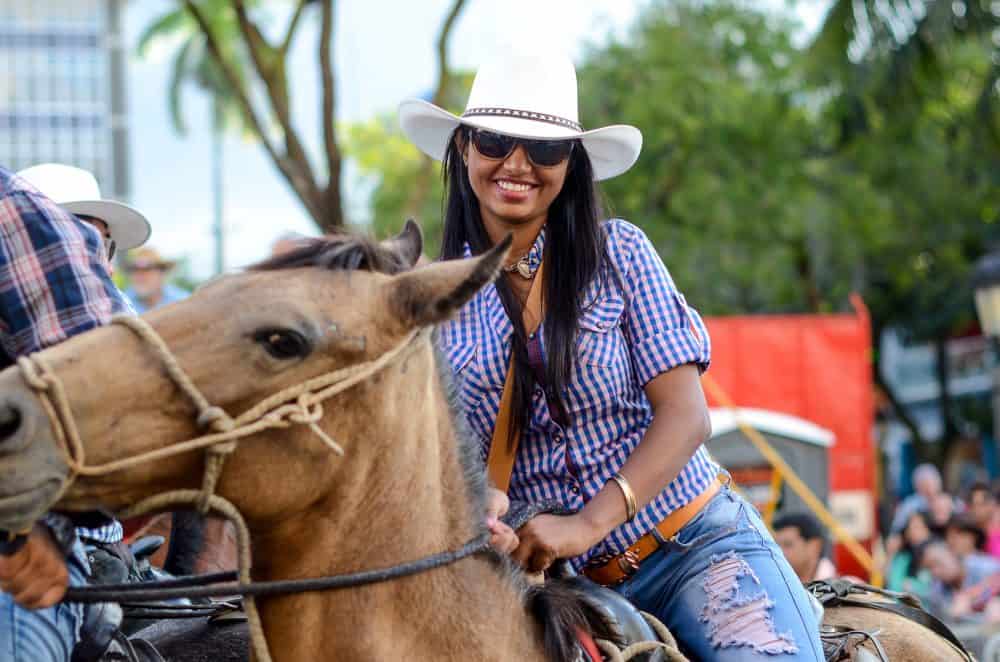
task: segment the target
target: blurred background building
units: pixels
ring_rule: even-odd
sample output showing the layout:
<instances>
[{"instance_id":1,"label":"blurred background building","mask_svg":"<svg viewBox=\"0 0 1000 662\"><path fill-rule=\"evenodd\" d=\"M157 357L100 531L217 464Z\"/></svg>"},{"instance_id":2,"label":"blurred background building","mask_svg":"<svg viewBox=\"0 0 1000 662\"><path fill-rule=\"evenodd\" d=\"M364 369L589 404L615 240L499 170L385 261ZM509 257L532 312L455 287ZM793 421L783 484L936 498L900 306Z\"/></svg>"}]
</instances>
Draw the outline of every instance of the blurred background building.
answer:
<instances>
[{"instance_id":1,"label":"blurred background building","mask_svg":"<svg viewBox=\"0 0 1000 662\"><path fill-rule=\"evenodd\" d=\"M0 163L14 170L42 162L61 162L85 168L95 173L106 196L127 200L131 191L128 157L128 127L125 98L125 46L121 21L125 0L0 0Z\"/></svg>"}]
</instances>

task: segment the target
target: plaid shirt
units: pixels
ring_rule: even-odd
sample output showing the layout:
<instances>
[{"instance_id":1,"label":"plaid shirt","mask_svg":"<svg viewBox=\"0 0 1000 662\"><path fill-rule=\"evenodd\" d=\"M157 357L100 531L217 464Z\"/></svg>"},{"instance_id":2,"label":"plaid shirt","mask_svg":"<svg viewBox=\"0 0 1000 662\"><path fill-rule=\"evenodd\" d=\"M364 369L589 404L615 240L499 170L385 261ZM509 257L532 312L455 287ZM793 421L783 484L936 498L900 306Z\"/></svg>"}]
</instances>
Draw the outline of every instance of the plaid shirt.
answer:
<instances>
[{"instance_id":1,"label":"plaid shirt","mask_svg":"<svg viewBox=\"0 0 1000 662\"><path fill-rule=\"evenodd\" d=\"M102 238L95 228L77 219L6 169L0 167L0 346L6 354L6 364L12 363L11 359L42 350L75 335L108 323L115 313L132 312L111 279ZM104 542L117 542L123 537L120 523L112 522L97 529L77 529L82 537Z\"/></svg>"},{"instance_id":2,"label":"plaid shirt","mask_svg":"<svg viewBox=\"0 0 1000 662\"><path fill-rule=\"evenodd\" d=\"M579 324L576 358L571 378L562 394L572 419L566 428L551 417L541 386L536 386L530 420L518 449L509 492L512 499L534 502L553 499L577 512L620 470L642 439L654 416L643 387L658 375L680 365L695 364L706 370L710 360L709 334L696 311L687 305L650 241L640 229L618 218L605 222L610 265L605 265L603 275L589 287ZM513 329L493 284L480 291L441 331L440 343L456 375L459 401L474 434L479 438L485 460L498 411L509 359ZM613 530L603 542L572 562L579 568L593 555L622 552L673 511L699 496L720 471L703 446L699 448L673 482L636 514L636 519ZM545 238L543 230L527 258L533 271L540 264ZM611 276L611 268L617 269L623 283L620 290Z\"/></svg>"}]
</instances>

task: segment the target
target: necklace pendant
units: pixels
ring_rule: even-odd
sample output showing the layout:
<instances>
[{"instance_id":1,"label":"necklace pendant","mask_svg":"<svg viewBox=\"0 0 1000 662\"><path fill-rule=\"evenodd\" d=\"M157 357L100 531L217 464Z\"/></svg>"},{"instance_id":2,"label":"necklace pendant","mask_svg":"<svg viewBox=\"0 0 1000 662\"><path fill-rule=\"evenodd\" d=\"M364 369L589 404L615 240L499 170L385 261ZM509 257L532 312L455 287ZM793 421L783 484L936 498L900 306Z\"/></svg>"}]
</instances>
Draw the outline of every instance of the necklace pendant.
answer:
<instances>
[{"instance_id":1,"label":"necklace pendant","mask_svg":"<svg viewBox=\"0 0 1000 662\"><path fill-rule=\"evenodd\" d=\"M529 262L525 259L520 261L516 265L516 270L520 276L526 279L531 279L533 275L531 271Z\"/></svg>"}]
</instances>

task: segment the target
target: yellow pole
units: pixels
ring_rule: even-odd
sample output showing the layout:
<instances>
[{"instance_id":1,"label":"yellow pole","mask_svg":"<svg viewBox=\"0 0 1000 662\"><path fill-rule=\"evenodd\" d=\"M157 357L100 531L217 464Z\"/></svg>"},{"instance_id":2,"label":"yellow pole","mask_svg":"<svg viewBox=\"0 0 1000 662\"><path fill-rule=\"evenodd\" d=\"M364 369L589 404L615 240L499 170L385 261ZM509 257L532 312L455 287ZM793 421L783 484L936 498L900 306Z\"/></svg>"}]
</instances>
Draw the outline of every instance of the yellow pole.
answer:
<instances>
[{"instance_id":1,"label":"yellow pole","mask_svg":"<svg viewBox=\"0 0 1000 662\"><path fill-rule=\"evenodd\" d=\"M779 470L775 470L771 481L769 499L762 514L765 524L770 528L772 528L773 517L779 501L782 487L784 481L782 474Z\"/></svg>"},{"instance_id":2,"label":"yellow pole","mask_svg":"<svg viewBox=\"0 0 1000 662\"><path fill-rule=\"evenodd\" d=\"M826 507L797 475L781 456L758 431L748 426L736 416L737 426L774 469L783 475L789 486L832 533L835 539L842 543L869 574L872 584L881 585L880 573L872 557L834 517ZM736 410L736 405L724 390L708 373L702 376L703 382L710 394L723 406Z\"/></svg>"}]
</instances>

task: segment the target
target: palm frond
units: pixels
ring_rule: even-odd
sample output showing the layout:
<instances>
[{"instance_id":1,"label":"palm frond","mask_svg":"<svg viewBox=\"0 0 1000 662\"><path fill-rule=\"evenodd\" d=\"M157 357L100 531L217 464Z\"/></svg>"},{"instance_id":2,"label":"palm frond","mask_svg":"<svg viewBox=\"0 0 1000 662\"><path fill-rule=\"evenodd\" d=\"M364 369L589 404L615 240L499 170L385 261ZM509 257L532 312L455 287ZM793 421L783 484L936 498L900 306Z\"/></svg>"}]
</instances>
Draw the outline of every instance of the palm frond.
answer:
<instances>
[{"instance_id":1,"label":"palm frond","mask_svg":"<svg viewBox=\"0 0 1000 662\"><path fill-rule=\"evenodd\" d=\"M168 105L171 119L174 129L181 135L186 135L187 129L183 114L183 92L186 85L191 81L205 54L203 39L200 35L192 35L182 46L176 55L171 68L171 73L168 85Z\"/></svg>"},{"instance_id":2,"label":"palm frond","mask_svg":"<svg viewBox=\"0 0 1000 662\"><path fill-rule=\"evenodd\" d=\"M194 27L190 18L183 9L177 9L166 13L156 19L144 29L138 40L136 50L137 54L143 57L147 56L153 44L158 40L192 32Z\"/></svg>"}]
</instances>

